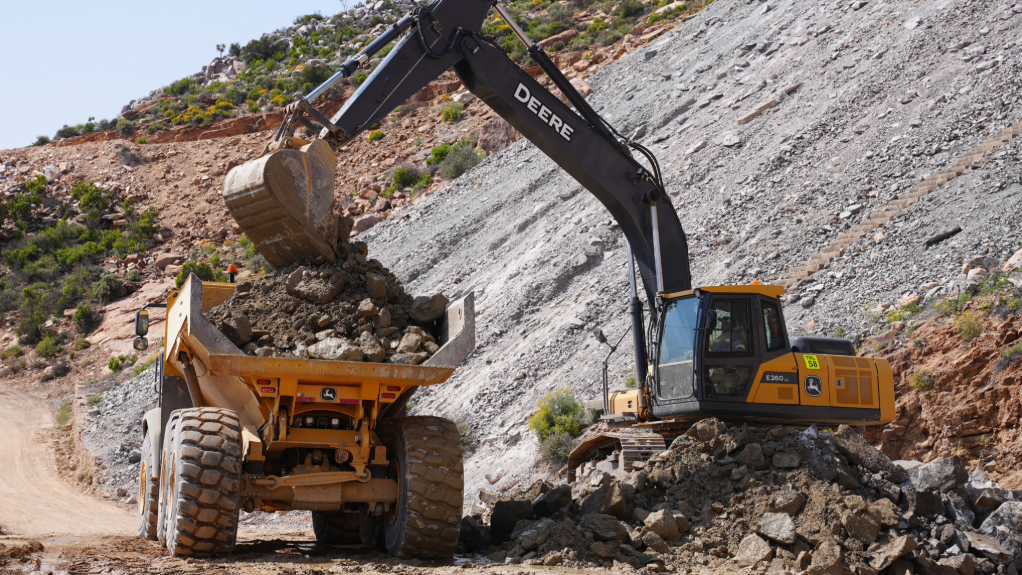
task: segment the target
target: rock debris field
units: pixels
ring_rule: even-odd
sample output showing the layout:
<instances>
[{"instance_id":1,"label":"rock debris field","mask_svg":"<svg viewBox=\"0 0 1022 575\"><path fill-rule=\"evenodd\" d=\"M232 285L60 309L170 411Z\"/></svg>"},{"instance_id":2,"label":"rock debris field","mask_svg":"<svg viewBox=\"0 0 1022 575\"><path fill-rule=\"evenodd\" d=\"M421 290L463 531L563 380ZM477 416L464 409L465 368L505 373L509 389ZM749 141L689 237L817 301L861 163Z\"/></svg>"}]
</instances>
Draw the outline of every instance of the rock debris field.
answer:
<instances>
[{"instance_id":1,"label":"rock debris field","mask_svg":"<svg viewBox=\"0 0 1022 575\"><path fill-rule=\"evenodd\" d=\"M833 434L787 428L728 427L716 419L704 419L675 439L669 448L627 474L612 476L602 470L591 470L572 484L551 485L543 480L514 493L500 495L482 490L480 504L473 505L461 523L460 551L485 554L489 561L587 568L644 569L649 572L702 573L803 573L810 575L909 573L960 575L1017 573L1022 557L1022 492L1002 489L981 471L968 472L957 456L928 462L892 461L864 441L854 429L842 425Z\"/></svg>"},{"instance_id":2,"label":"rock debris field","mask_svg":"<svg viewBox=\"0 0 1022 575\"><path fill-rule=\"evenodd\" d=\"M415 298L406 294L398 279L376 260L367 259L368 247L364 242L341 242L342 257L337 263L314 266L292 266L240 284L229 300L211 310L208 317L233 343L250 355L401 364L420 364L440 349L431 332L435 323L443 314L449 300L441 294Z\"/></svg>"}]
</instances>

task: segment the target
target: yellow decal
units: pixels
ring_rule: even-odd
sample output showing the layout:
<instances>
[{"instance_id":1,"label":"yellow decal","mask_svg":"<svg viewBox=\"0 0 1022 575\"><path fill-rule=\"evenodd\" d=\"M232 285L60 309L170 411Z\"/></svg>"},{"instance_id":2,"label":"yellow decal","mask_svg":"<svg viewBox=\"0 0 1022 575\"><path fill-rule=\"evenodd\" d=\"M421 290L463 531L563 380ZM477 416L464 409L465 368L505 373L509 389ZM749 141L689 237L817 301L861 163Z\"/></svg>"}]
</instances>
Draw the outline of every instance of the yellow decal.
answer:
<instances>
[{"instance_id":1,"label":"yellow decal","mask_svg":"<svg viewBox=\"0 0 1022 575\"><path fill-rule=\"evenodd\" d=\"M804 355L803 358L807 369L813 370L817 370L821 369L819 362L816 355Z\"/></svg>"}]
</instances>

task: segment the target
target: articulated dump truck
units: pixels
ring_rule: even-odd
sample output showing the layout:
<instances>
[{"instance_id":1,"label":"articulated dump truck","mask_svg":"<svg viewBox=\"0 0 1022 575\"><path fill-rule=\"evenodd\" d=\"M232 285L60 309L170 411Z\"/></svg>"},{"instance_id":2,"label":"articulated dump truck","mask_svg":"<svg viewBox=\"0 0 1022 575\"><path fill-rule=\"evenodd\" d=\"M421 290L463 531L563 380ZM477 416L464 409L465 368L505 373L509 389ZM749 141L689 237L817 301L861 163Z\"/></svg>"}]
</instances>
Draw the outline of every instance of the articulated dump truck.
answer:
<instances>
[{"instance_id":1,"label":"articulated dump truck","mask_svg":"<svg viewBox=\"0 0 1022 575\"><path fill-rule=\"evenodd\" d=\"M446 382L457 364L474 349L474 308L471 294L449 305L434 334L441 349L423 365L411 365L247 356L203 315L233 295L235 283L202 282L193 274L167 298L166 340L156 365L160 405L144 415L138 516L139 536L165 544L174 556L212 556L231 552L236 540L240 512L311 510L316 540L323 544L364 544L407 558L444 559L452 557L458 537L463 495L463 468L459 434L455 423L438 417L405 417L406 403L417 388ZM148 310L141 310L136 317L136 348L147 348Z\"/></svg>"}]
</instances>

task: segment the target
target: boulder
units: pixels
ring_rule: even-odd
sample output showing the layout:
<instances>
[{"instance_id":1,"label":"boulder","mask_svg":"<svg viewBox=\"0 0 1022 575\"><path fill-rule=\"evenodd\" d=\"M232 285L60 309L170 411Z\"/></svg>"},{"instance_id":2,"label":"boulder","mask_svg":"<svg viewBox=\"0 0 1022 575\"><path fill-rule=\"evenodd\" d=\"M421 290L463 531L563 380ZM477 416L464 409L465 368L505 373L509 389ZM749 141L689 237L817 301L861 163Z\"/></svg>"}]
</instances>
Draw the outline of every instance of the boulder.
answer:
<instances>
[{"instance_id":1,"label":"boulder","mask_svg":"<svg viewBox=\"0 0 1022 575\"><path fill-rule=\"evenodd\" d=\"M494 504L490 519L490 529L494 543L500 545L509 539L519 521L532 519L534 515L532 502L528 501L505 501L501 500Z\"/></svg>"},{"instance_id":2,"label":"boulder","mask_svg":"<svg viewBox=\"0 0 1022 575\"><path fill-rule=\"evenodd\" d=\"M975 565L972 554L967 553L960 555L939 559L938 564L944 566L954 569L957 575L974 575L975 571Z\"/></svg>"},{"instance_id":3,"label":"boulder","mask_svg":"<svg viewBox=\"0 0 1022 575\"><path fill-rule=\"evenodd\" d=\"M791 491L784 491L775 494L771 497L770 504L772 509L777 512L786 514L790 516L795 516L803 506L806 500L805 496L799 492Z\"/></svg>"},{"instance_id":4,"label":"boulder","mask_svg":"<svg viewBox=\"0 0 1022 575\"><path fill-rule=\"evenodd\" d=\"M686 435L696 438L703 442L708 441L715 437L723 435L727 432L728 428L724 423L715 418L706 418L695 423L686 431Z\"/></svg>"},{"instance_id":5,"label":"boulder","mask_svg":"<svg viewBox=\"0 0 1022 575\"><path fill-rule=\"evenodd\" d=\"M792 469L800 467L802 460L801 456L797 451L791 450L779 450L774 453L772 459L772 464L774 467L786 469Z\"/></svg>"},{"instance_id":6,"label":"boulder","mask_svg":"<svg viewBox=\"0 0 1022 575\"><path fill-rule=\"evenodd\" d=\"M410 315L413 320L422 323L427 323L435 321L442 316L449 302L448 298L441 294L437 294L431 297L419 296L414 299L410 311Z\"/></svg>"},{"instance_id":7,"label":"boulder","mask_svg":"<svg viewBox=\"0 0 1022 575\"><path fill-rule=\"evenodd\" d=\"M907 535L896 538L873 553L873 558L870 564L874 569L880 571L894 564L895 561L916 549L917 543L912 536Z\"/></svg>"},{"instance_id":8,"label":"boulder","mask_svg":"<svg viewBox=\"0 0 1022 575\"><path fill-rule=\"evenodd\" d=\"M489 526L479 525L473 517L467 516L463 518L459 527L459 533L458 546L459 552L466 553L477 552L492 546L492 539Z\"/></svg>"},{"instance_id":9,"label":"boulder","mask_svg":"<svg viewBox=\"0 0 1022 575\"><path fill-rule=\"evenodd\" d=\"M591 550L594 554L602 559L610 559L614 554L614 547L601 541L597 541L591 546Z\"/></svg>"},{"instance_id":10,"label":"boulder","mask_svg":"<svg viewBox=\"0 0 1022 575\"><path fill-rule=\"evenodd\" d=\"M594 491L580 503L579 515L597 514L610 515L620 518L624 518L627 514L627 504L620 486L616 482L609 486L600 488Z\"/></svg>"},{"instance_id":11,"label":"boulder","mask_svg":"<svg viewBox=\"0 0 1022 575\"><path fill-rule=\"evenodd\" d=\"M356 221L355 221L350 233L360 233L369 229L385 219L381 216L376 214L371 214L362 217Z\"/></svg>"},{"instance_id":12,"label":"boulder","mask_svg":"<svg viewBox=\"0 0 1022 575\"><path fill-rule=\"evenodd\" d=\"M369 272L365 277L366 281L366 287L369 298L382 300L386 298L387 294L387 289L386 280L383 276Z\"/></svg>"},{"instance_id":13,"label":"boulder","mask_svg":"<svg viewBox=\"0 0 1022 575\"><path fill-rule=\"evenodd\" d=\"M970 532L964 532L968 540L972 551L980 553L995 562L1001 564L1006 564L1012 560L1012 554L1002 546L998 540L993 537L978 533Z\"/></svg>"},{"instance_id":14,"label":"boulder","mask_svg":"<svg viewBox=\"0 0 1022 575\"><path fill-rule=\"evenodd\" d=\"M67 363L63 362L58 362L45 368L40 376L40 381L49 381L63 376L69 371L69 367Z\"/></svg>"},{"instance_id":15,"label":"boulder","mask_svg":"<svg viewBox=\"0 0 1022 575\"><path fill-rule=\"evenodd\" d=\"M418 352L423 340L422 336L416 333L408 332L401 339L396 351L399 353L414 353Z\"/></svg>"},{"instance_id":16,"label":"boulder","mask_svg":"<svg viewBox=\"0 0 1022 575\"><path fill-rule=\"evenodd\" d=\"M396 353L389 358L390 363L402 365L419 365L429 357L429 354L425 352L418 352L416 353Z\"/></svg>"},{"instance_id":17,"label":"boulder","mask_svg":"<svg viewBox=\"0 0 1022 575\"><path fill-rule=\"evenodd\" d=\"M890 500L885 498L869 503L869 512L878 520L883 527L897 527L900 522L900 516L901 510Z\"/></svg>"},{"instance_id":18,"label":"boulder","mask_svg":"<svg viewBox=\"0 0 1022 575\"><path fill-rule=\"evenodd\" d=\"M797 538L796 528L791 516L786 513L777 513L769 512L764 514L758 523L755 528L756 533L774 541L787 545L794 544Z\"/></svg>"},{"instance_id":19,"label":"boulder","mask_svg":"<svg viewBox=\"0 0 1022 575\"><path fill-rule=\"evenodd\" d=\"M626 525L612 516L600 514L589 514L581 517L579 524L583 529L591 531L594 537L597 541L629 541L629 533Z\"/></svg>"},{"instance_id":20,"label":"boulder","mask_svg":"<svg viewBox=\"0 0 1022 575\"><path fill-rule=\"evenodd\" d=\"M1012 555L1017 564L1022 565L1022 501L1008 501L999 506L995 511L984 520L980 527L980 532L999 541L1002 546Z\"/></svg>"},{"instance_id":21,"label":"boulder","mask_svg":"<svg viewBox=\"0 0 1022 575\"><path fill-rule=\"evenodd\" d=\"M762 446L757 443L750 443L743 448L736 458L738 463L747 467L750 469L763 470L767 468L767 463L763 453Z\"/></svg>"},{"instance_id":22,"label":"boulder","mask_svg":"<svg viewBox=\"0 0 1022 575\"><path fill-rule=\"evenodd\" d=\"M170 265L175 265L184 262L184 256L176 253L167 253L156 256L154 266L162 271L163 271Z\"/></svg>"},{"instance_id":23,"label":"boulder","mask_svg":"<svg viewBox=\"0 0 1022 575\"><path fill-rule=\"evenodd\" d=\"M572 502L571 495L571 486L567 484L563 484L555 487L544 493L535 501L533 506L534 512L537 517L548 517L553 515L563 508L570 506Z\"/></svg>"},{"instance_id":24,"label":"boulder","mask_svg":"<svg viewBox=\"0 0 1022 575\"><path fill-rule=\"evenodd\" d=\"M310 357L317 359L348 361L355 361L359 362L363 361L364 354L361 348L346 338L328 338L308 347L307 351Z\"/></svg>"},{"instance_id":25,"label":"boulder","mask_svg":"<svg viewBox=\"0 0 1022 575\"><path fill-rule=\"evenodd\" d=\"M302 266L297 269L288 276L285 286L287 292L291 295L318 305L322 305L330 302L344 289L345 281L342 276L335 274L324 277Z\"/></svg>"},{"instance_id":26,"label":"boulder","mask_svg":"<svg viewBox=\"0 0 1022 575\"><path fill-rule=\"evenodd\" d=\"M249 342L253 336L253 332L250 320L243 315L238 317L232 317L225 320L220 327L220 331L226 335L230 341L240 348Z\"/></svg>"},{"instance_id":27,"label":"boulder","mask_svg":"<svg viewBox=\"0 0 1022 575\"><path fill-rule=\"evenodd\" d=\"M365 300L360 301L357 309L360 314L365 317L370 317L375 316L380 312L376 305L372 302L370 298L363 299Z\"/></svg>"},{"instance_id":28,"label":"boulder","mask_svg":"<svg viewBox=\"0 0 1022 575\"><path fill-rule=\"evenodd\" d=\"M841 522L849 536L860 541L867 547L875 542L880 532L880 525L865 513L858 512L847 511L841 515Z\"/></svg>"},{"instance_id":29,"label":"boulder","mask_svg":"<svg viewBox=\"0 0 1022 575\"><path fill-rule=\"evenodd\" d=\"M952 456L946 458L935 460L920 467L912 479L913 485L919 489L944 493L956 488L964 486L968 481L968 473L961 458L957 456Z\"/></svg>"},{"instance_id":30,"label":"boulder","mask_svg":"<svg viewBox=\"0 0 1022 575\"><path fill-rule=\"evenodd\" d=\"M359 345L367 361L375 363L380 363L386 358L386 352L381 343L370 331L364 331L359 338Z\"/></svg>"},{"instance_id":31,"label":"boulder","mask_svg":"<svg viewBox=\"0 0 1022 575\"><path fill-rule=\"evenodd\" d=\"M888 480L898 484L903 483L909 479L907 472L899 466L894 465L886 455L869 444L860 436L856 430L846 425L841 425L831 438L834 445L848 460L867 469L873 473L882 473Z\"/></svg>"},{"instance_id":32,"label":"boulder","mask_svg":"<svg viewBox=\"0 0 1022 575\"><path fill-rule=\"evenodd\" d=\"M662 537L653 531L648 531L643 534L641 540L648 548L660 553L670 553L670 547Z\"/></svg>"},{"instance_id":33,"label":"boulder","mask_svg":"<svg viewBox=\"0 0 1022 575\"><path fill-rule=\"evenodd\" d=\"M840 546L833 542L829 541L824 541L812 554L812 559L810 564L806 571L807 575L841 575L842 571L842 551Z\"/></svg>"},{"instance_id":34,"label":"boulder","mask_svg":"<svg viewBox=\"0 0 1022 575\"><path fill-rule=\"evenodd\" d=\"M770 561L773 557L773 550L767 541L755 534L751 534L743 538L739 545L738 552L734 559L739 566L746 567L751 567L762 561Z\"/></svg>"},{"instance_id":35,"label":"boulder","mask_svg":"<svg viewBox=\"0 0 1022 575\"><path fill-rule=\"evenodd\" d=\"M936 517L945 513L945 508L940 495L929 491L920 491L911 487L906 486L903 490L903 494L907 512L913 513L913 515L923 517Z\"/></svg>"},{"instance_id":36,"label":"boulder","mask_svg":"<svg viewBox=\"0 0 1022 575\"><path fill-rule=\"evenodd\" d=\"M665 540L676 540L680 538L681 534L678 528L676 519L669 509L661 509L661 510L650 513L643 522L649 530L655 533Z\"/></svg>"}]
</instances>

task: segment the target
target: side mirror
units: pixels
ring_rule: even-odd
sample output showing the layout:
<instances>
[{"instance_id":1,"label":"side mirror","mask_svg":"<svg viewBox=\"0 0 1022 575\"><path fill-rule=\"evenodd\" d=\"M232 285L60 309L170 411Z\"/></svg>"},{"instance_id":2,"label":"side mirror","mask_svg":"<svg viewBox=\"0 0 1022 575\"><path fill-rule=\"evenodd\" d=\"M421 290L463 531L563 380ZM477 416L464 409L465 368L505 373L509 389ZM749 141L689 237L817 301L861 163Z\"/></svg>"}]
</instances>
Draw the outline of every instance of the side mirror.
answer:
<instances>
[{"instance_id":1,"label":"side mirror","mask_svg":"<svg viewBox=\"0 0 1022 575\"><path fill-rule=\"evenodd\" d=\"M147 335L149 326L149 312L144 309L136 312L135 323L135 332L137 336L142 337Z\"/></svg>"},{"instance_id":2,"label":"side mirror","mask_svg":"<svg viewBox=\"0 0 1022 575\"><path fill-rule=\"evenodd\" d=\"M711 331L716 330L718 321L717 314L716 310L710 310L707 315L706 320L706 324L705 328Z\"/></svg>"},{"instance_id":3,"label":"side mirror","mask_svg":"<svg viewBox=\"0 0 1022 575\"><path fill-rule=\"evenodd\" d=\"M144 337L136 337L133 341L133 348L137 351L143 351L147 350L148 346L148 340Z\"/></svg>"},{"instance_id":4,"label":"side mirror","mask_svg":"<svg viewBox=\"0 0 1022 575\"><path fill-rule=\"evenodd\" d=\"M593 330L593 334L596 339L601 343L606 344L607 340L605 335L599 327L598 327Z\"/></svg>"}]
</instances>

